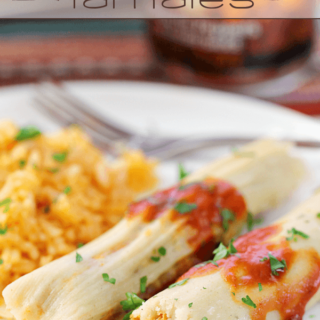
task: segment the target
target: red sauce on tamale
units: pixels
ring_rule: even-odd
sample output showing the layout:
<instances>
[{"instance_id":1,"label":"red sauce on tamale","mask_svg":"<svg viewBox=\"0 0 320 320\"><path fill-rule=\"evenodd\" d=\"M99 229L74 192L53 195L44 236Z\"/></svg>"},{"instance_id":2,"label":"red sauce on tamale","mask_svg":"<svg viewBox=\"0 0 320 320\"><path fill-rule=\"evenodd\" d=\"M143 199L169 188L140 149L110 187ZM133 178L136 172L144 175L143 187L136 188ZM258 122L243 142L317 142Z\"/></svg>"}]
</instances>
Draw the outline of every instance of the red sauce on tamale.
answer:
<instances>
[{"instance_id":1,"label":"red sauce on tamale","mask_svg":"<svg viewBox=\"0 0 320 320\"><path fill-rule=\"evenodd\" d=\"M143 217L144 221L149 222L160 217L168 211L172 220L184 219L184 225L189 225L197 232L188 239L191 245L198 248L202 243L210 241L214 236L213 232L214 226L222 227L223 219L221 212L224 208L230 210L234 216L234 220L227 221L230 224L237 220L246 218L247 212L245 201L243 197L237 189L227 182L213 179L207 179L204 181L183 186L178 186L156 193L150 197L141 201L132 204L129 208L128 219L132 218L138 215ZM192 210L182 213L177 209L177 205L182 203L193 206Z\"/></svg>"},{"instance_id":2,"label":"red sauce on tamale","mask_svg":"<svg viewBox=\"0 0 320 320\"><path fill-rule=\"evenodd\" d=\"M265 319L268 312L276 310L280 313L281 319L292 320L301 320L305 311L306 305L311 298L318 290L320 286L320 258L316 251L312 249L305 249L297 251L292 250L288 241L283 237L276 241L270 241L271 237L277 235L281 230L281 225L276 225L265 228L256 230L241 237L233 243L239 253L217 261L218 267L211 263L198 267L194 267L181 277L178 281L188 278L193 278L210 275L220 270L220 274L230 286L230 292L237 292L237 290L245 290L249 293L252 289L257 290L254 296L259 298L258 289L259 282L263 288L271 289L273 293L266 296L261 295L260 301L255 301L257 308L251 308L251 319L256 320ZM308 269L304 273L301 279L298 275L292 278L288 279L287 275L300 258L308 261ZM285 260L287 268L277 269L278 275L272 273L270 262L268 255L270 253L280 261Z\"/></svg>"}]
</instances>

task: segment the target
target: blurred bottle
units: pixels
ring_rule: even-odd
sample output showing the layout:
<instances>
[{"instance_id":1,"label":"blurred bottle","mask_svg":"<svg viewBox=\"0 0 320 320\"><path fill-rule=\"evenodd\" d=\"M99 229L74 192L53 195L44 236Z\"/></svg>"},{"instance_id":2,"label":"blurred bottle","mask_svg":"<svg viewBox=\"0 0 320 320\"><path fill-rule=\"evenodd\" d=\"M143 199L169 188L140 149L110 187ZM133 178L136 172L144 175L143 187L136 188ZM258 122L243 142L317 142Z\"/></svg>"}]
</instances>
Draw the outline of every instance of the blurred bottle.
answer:
<instances>
[{"instance_id":1,"label":"blurred bottle","mask_svg":"<svg viewBox=\"0 0 320 320\"><path fill-rule=\"evenodd\" d=\"M149 21L149 33L152 46L156 55L163 63L167 75L175 82L227 88L234 86L252 84L281 76L296 70L309 58L312 49L314 28L312 19L269 19L265 20L251 19L239 19L235 20L227 19L220 20L206 19L159 19Z\"/></svg>"}]
</instances>

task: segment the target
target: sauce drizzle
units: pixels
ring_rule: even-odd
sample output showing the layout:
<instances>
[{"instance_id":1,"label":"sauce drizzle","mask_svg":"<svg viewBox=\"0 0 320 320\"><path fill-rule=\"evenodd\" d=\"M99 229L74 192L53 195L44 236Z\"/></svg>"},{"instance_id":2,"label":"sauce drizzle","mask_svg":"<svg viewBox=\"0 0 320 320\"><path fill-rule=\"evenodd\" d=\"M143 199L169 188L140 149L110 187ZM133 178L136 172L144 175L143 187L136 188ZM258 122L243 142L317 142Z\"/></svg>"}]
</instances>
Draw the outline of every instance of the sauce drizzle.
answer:
<instances>
[{"instance_id":1,"label":"sauce drizzle","mask_svg":"<svg viewBox=\"0 0 320 320\"><path fill-rule=\"evenodd\" d=\"M246 220L247 212L245 201L242 195L231 185L227 182L210 178L203 181L181 186L176 186L166 190L156 193L150 197L141 201L131 204L129 208L128 219L133 218L136 216L142 216L145 222L149 222L160 217L165 214L169 214L172 221L184 219L184 225L189 225L196 231L195 235L190 236L188 241L193 247L198 248L204 243L208 243L214 239L219 243L220 239L215 239L215 229L219 228L221 232L223 219L221 215L221 209L229 209L234 215L234 221L230 221L230 225L238 220ZM180 202L196 205L191 211L183 214L179 212L174 208Z\"/></svg>"},{"instance_id":2,"label":"sauce drizzle","mask_svg":"<svg viewBox=\"0 0 320 320\"><path fill-rule=\"evenodd\" d=\"M268 313L275 310L279 312L281 319L292 320L301 320L305 311L306 305L311 298L320 288L320 258L317 252L313 249L302 249L295 251L290 247L290 243L284 237L280 237L273 241L272 238L280 233L282 229L281 225L275 225L261 229L255 230L241 237L233 243L238 252L237 255L232 255L225 259L217 261L219 268L211 263L198 267L194 267L181 277L178 281L188 278L193 278L210 275L220 270L222 278L230 285L230 293L239 291L242 295L244 289L257 306L256 309L250 307L251 319L255 320L265 319ZM269 252L280 261L284 259L287 265L287 269L277 269L278 276L273 275L271 271L270 261L268 257ZM258 290L258 283L261 283L263 289L261 293ZM233 299L238 303L243 303L234 297ZM267 290L267 295L263 290Z\"/></svg>"}]
</instances>

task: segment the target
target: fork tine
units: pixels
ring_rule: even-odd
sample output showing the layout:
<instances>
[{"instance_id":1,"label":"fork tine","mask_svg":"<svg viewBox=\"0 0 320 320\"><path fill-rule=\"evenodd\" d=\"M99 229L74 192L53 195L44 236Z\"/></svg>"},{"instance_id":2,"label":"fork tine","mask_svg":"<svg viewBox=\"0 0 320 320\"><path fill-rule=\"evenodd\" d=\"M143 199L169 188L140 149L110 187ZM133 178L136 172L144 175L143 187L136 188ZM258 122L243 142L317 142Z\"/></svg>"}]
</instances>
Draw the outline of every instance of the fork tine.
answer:
<instances>
[{"instance_id":1,"label":"fork tine","mask_svg":"<svg viewBox=\"0 0 320 320\"><path fill-rule=\"evenodd\" d=\"M62 113L57 109L53 107L50 101L45 100L42 96L38 95L39 96L34 97L33 102L34 102L34 106L40 111L48 114L55 119L59 123L64 126L68 126L76 122L72 119L69 116Z\"/></svg>"},{"instance_id":2,"label":"fork tine","mask_svg":"<svg viewBox=\"0 0 320 320\"><path fill-rule=\"evenodd\" d=\"M86 116L82 113L76 110L70 105L69 101L65 100L63 96L61 96L59 91L52 90L52 87L41 85L37 87L37 95L38 99L42 99L43 104L47 103L47 108L51 108L52 113L55 111L60 113L65 118L69 120L69 122L77 123L99 133L107 138L114 139L119 139L120 137L112 131L107 128L97 124L91 117Z\"/></svg>"},{"instance_id":3,"label":"fork tine","mask_svg":"<svg viewBox=\"0 0 320 320\"><path fill-rule=\"evenodd\" d=\"M87 117L71 108L69 102L64 99L51 90L44 90L43 87L37 87L37 100L41 99L43 105L46 105L47 109L51 108L51 113L56 113L60 114L62 118L68 119L68 124L73 123L77 123L82 126L89 128L93 131L102 136L113 140L118 140L120 137L113 132L109 131L108 129L101 126L96 125L96 123L89 117Z\"/></svg>"},{"instance_id":4,"label":"fork tine","mask_svg":"<svg viewBox=\"0 0 320 320\"><path fill-rule=\"evenodd\" d=\"M40 86L42 94L50 95L60 101L59 108L65 110L63 111L70 114L79 121L80 121L88 125L90 124L93 130L99 131L100 133L116 139L127 139L131 138L134 134L123 128L107 117L103 116L87 105L67 92L61 85L56 85L51 82L45 82Z\"/></svg>"},{"instance_id":5,"label":"fork tine","mask_svg":"<svg viewBox=\"0 0 320 320\"><path fill-rule=\"evenodd\" d=\"M65 126L69 126L69 125L77 123L74 117L73 117L67 113L65 113L60 109L58 108L55 100L52 100L46 96L41 95L37 95L34 99L35 105L39 110L44 111L54 118L60 123ZM94 142L101 150L106 151L115 156L119 154L119 150L116 145L112 140L89 127L84 124L83 123L83 127L91 137Z\"/></svg>"}]
</instances>

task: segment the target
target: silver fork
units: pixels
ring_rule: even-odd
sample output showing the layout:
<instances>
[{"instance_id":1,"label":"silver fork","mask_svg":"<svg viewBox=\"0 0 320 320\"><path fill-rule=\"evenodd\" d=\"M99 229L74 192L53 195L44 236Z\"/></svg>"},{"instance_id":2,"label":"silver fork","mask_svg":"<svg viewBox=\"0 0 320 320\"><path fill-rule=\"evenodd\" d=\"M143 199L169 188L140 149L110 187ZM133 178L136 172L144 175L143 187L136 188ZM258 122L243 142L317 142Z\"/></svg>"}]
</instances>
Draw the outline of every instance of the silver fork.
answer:
<instances>
[{"instance_id":1,"label":"silver fork","mask_svg":"<svg viewBox=\"0 0 320 320\"><path fill-rule=\"evenodd\" d=\"M133 148L141 148L146 154L155 153L159 149L164 150L163 148L174 142L178 141L178 139L171 139L161 138L154 136L146 136L138 135L118 124L108 117L99 113L66 91L62 85L51 82L43 82L36 86L36 95L34 98L35 106L48 113L61 124L65 126L73 124L78 124L86 130L91 136L94 142L103 150L110 152L116 156L119 152L119 146L125 144Z\"/></svg>"},{"instance_id":2,"label":"silver fork","mask_svg":"<svg viewBox=\"0 0 320 320\"><path fill-rule=\"evenodd\" d=\"M166 159L178 156L201 149L211 147L224 146L228 145L232 146L247 143L259 137L223 137L200 139L185 138L181 139L160 138L152 135L146 136L138 135L120 125L104 115L102 115L86 104L66 91L61 84L56 84L52 82L43 82L36 86L35 106L49 114L62 125L67 126L73 124L78 124L85 129L92 138L94 143L103 150L115 156L119 154L122 143L130 147L142 149L147 156L153 156L162 159ZM300 141L292 141L297 145L303 147L320 147L320 141Z\"/></svg>"}]
</instances>

